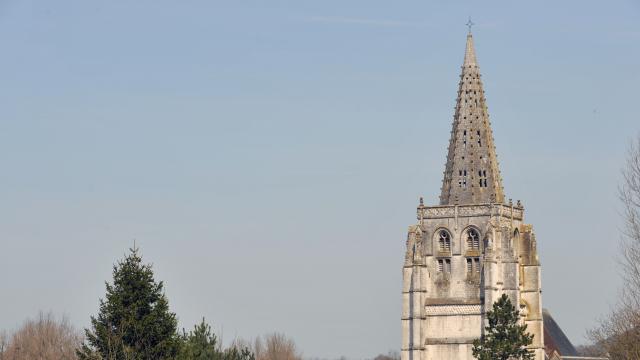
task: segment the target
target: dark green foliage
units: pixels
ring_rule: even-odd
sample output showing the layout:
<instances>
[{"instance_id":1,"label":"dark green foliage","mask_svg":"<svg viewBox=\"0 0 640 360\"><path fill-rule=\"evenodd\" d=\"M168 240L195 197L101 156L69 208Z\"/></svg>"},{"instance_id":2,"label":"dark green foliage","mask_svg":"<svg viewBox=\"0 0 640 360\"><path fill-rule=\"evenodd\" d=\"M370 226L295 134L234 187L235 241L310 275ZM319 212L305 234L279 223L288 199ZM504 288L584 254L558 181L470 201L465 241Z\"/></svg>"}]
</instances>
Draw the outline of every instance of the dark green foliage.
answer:
<instances>
[{"instance_id":1,"label":"dark green foliage","mask_svg":"<svg viewBox=\"0 0 640 360\"><path fill-rule=\"evenodd\" d=\"M211 327L203 319L201 323L195 326L191 332L187 333L183 330L182 341L182 346L177 360L255 360L253 354L246 348L239 348L234 346L230 347L223 352L216 336L211 330Z\"/></svg>"},{"instance_id":2,"label":"dark green foliage","mask_svg":"<svg viewBox=\"0 0 640 360\"><path fill-rule=\"evenodd\" d=\"M106 298L101 300L97 317L91 317L91 329L85 329L86 341L77 352L79 359L126 360L151 360L172 359L177 355L181 344L177 331L177 322L176 315L168 310L168 302L163 292L163 282L155 282L151 265L143 264L137 249L130 249L131 253L113 267L113 284L106 283Z\"/></svg>"},{"instance_id":3,"label":"dark green foliage","mask_svg":"<svg viewBox=\"0 0 640 360\"><path fill-rule=\"evenodd\" d=\"M493 304L492 310L487 312L488 325L485 329L485 333L483 337L474 341L473 346L473 356L480 360L500 360L519 359L526 360L533 359L534 354L525 347L529 345L533 342L533 335L526 332L526 324L519 325L519 312L512 304L507 295L503 295L500 299Z\"/></svg>"},{"instance_id":4,"label":"dark green foliage","mask_svg":"<svg viewBox=\"0 0 640 360\"><path fill-rule=\"evenodd\" d=\"M204 320L198 325L194 326L194 330L188 333L183 330L182 341L182 346L178 359L183 360L198 360L221 359L218 342L216 335L211 332L211 328Z\"/></svg>"},{"instance_id":5,"label":"dark green foliage","mask_svg":"<svg viewBox=\"0 0 640 360\"><path fill-rule=\"evenodd\" d=\"M233 346L224 351L223 360L255 360L255 356L248 348L244 347L245 348L240 348Z\"/></svg>"}]
</instances>

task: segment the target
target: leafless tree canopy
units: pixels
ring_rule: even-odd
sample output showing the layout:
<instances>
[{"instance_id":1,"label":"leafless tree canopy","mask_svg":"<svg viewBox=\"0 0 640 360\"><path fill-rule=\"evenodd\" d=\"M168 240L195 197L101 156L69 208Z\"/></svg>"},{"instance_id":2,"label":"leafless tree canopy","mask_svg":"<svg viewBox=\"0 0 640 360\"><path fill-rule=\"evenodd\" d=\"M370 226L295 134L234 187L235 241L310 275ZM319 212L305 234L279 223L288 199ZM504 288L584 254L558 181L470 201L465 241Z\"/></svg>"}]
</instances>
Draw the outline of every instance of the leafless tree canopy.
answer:
<instances>
[{"instance_id":1,"label":"leafless tree canopy","mask_svg":"<svg viewBox=\"0 0 640 360\"><path fill-rule=\"evenodd\" d=\"M630 148L627 160L627 168L623 171L624 178L624 182L620 190L620 198L623 204L625 220L624 236L622 246L622 264L624 272L624 279L626 283L625 290L626 294L625 299L628 303L628 305L636 309L640 309L640 135L637 140Z\"/></svg>"},{"instance_id":2,"label":"leafless tree canopy","mask_svg":"<svg viewBox=\"0 0 640 360\"><path fill-rule=\"evenodd\" d=\"M4 355L6 351L6 349L8 345L8 336L6 332L4 331L0 331L0 360L1 360L5 359Z\"/></svg>"},{"instance_id":3,"label":"leafless tree canopy","mask_svg":"<svg viewBox=\"0 0 640 360\"><path fill-rule=\"evenodd\" d=\"M380 354L373 359L374 360L400 360L400 354L396 351L389 351L388 354Z\"/></svg>"},{"instance_id":4,"label":"leafless tree canopy","mask_svg":"<svg viewBox=\"0 0 640 360\"><path fill-rule=\"evenodd\" d=\"M40 313L37 318L28 320L11 336L0 334L0 360L72 360L76 359L75 351L81 342L81 337L65 317L59 321L50 313L46 314Z\"/></svg>"},{"instance_id":5,"label":"leafless tree canopy","mask_svg":"<svg viewBox=\"0 0 640 360\"><path fill-rule=\"evenodd\" d=\"M246 341L238 339L234 342L233 346L243 348L245 347L250 349L254 354L256 360L301 360L302 356L297 347L294 341L283 334L279 333L271 333L262 337L258 337L252 341Z\"/></svg>"},{"instance_id":6,"label":"leafless tree canopy","mask_svg":"<svg viewBox=\"0 0 640 360\"><path fill-rule=\"evenodd\" d=\"M618 304L596 329L591 330L589 335L595 343L608 352L612 360L623 359L640 359L640 137L630 146L625 167L623 171L623 182L619 190L620 199L623 206L624 228L621 243L621 249L620 264L622 269L624 284Z\"/></svg>"},{"instance_id":7,"label":"leafless tree canopy","mask_svg":"<svg viewBox=\"0 0 640 360\"><path fill-rule=\"evenodd\" d=\"M606 350L602 348L602 346L591 344L589 345L579 345L575 347L577 352L580 356L589 357L605 357L607 354Z\"/></svg>"}]
</instances>

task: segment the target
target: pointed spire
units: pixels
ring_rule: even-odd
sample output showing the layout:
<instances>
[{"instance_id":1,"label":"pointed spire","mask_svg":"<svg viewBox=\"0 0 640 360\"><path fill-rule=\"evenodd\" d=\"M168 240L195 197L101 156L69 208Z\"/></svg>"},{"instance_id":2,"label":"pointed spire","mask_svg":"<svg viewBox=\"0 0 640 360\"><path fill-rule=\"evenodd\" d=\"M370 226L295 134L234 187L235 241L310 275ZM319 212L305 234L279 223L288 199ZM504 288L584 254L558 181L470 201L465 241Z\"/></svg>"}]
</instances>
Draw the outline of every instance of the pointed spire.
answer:
<instances>
[{"instance_id":1,"label":"pointed spire","mask_svg":"<svg viewBox=\"0 0 640 360\"><path fill-rule=\"evenodd\" d=\"M472 35L470 31L467 36L466 47L452 129L440 200L441 205L493 203L504 203L504 194L489 120L479 68L477 62Z\"/></svg>"},{"instance_id":2,"label":"pointed spire","mask_svg":"<svg viewBox=\"0 0 640 360\"><path fill-rule=\"evenodd\" d=\"M463 65L465 67L473 66L477 66L476 58L472 34L469 32L467 36L467 40L466 44L465 55Z\"/></svg>"}]
</instances>

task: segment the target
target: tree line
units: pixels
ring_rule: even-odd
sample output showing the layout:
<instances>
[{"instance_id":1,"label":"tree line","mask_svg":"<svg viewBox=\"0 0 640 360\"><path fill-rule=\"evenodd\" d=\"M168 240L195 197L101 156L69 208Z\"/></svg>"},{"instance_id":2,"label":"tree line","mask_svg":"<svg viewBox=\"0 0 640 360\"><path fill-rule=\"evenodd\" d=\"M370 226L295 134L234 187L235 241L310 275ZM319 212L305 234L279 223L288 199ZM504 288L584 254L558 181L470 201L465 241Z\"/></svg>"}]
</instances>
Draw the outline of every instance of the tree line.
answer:
<instances>
[{"instance_id":1,"label":"tree line","mask_svg":"<svg viewBox=\"0 0 640 360\"><path fill-rule=\"evenodd\" d=\"M152 360L302 360L302 354L293 339L281 333L272 333L257 337L251 340L235 339L226 348L204 318L190 330L178 330L177 315L169 310L168 300L164 293L164 282L155 280L151 265L144 263L138 248L132 248L125 257L113 266L111 282L106 283L106 295L100 301L97 315L90 317L90 326L82 331L74 327L66 317L58 318L52 313L40 313L34 318L28 319L12 334L0 330L0 360ZM373 360L401 360L397 352L377 355Z\"/></svg>"},{"instance_id":2,"label":"tree line","mask_svg":"<svg viewBox=\"0 0 640 360\"><path fill-rule=\"evenodd\" d=\"M0 360L158 360L162 359L181 360L301 360L302 356L294 341L283 334L277 333L268 334L250 341L236 339L226 349L204 318L190 330L178 330L177 315L170 311L168 301L165 295L163 282L155 280L151 265L144 264L138 248L134 248L122 260L113 265L113 281L106 284L106 296L99 301L98 314L90 317L90 326L82 331L77 331L66 318L58 319L51 313L40 313L36 318L27 320L18 330L11 334L0 332Z\"/></svg>"},{"instance_id":3,"label":"tree line","mask_svg":"<svg viewBox=\"0 0 640 360\"><path fill-rule=\"evenodd\" d=\"M302 356L293 340L282 334L274 333L248 341L238 339L225 348L204 318L190 330L178 331L177 315L170 311L162 281L155 280L151 265L144 263L136 247L113 266L113 281L106 284L106 296L100 300L98 314L90 317L90 325L83 333L76 330L65 317L59 320L51 313L40 313L36 318L27 320L22 327L10 335L0 331L0 360L156 360L160 359L183 360L301 360ZM640 360L640 136L629 150L623 173L623 182L619 190L619 197L623 208L624 228L620 242L620 262L624 283L616 304L597 326L588 332L593 344L580 347L582 355L607 356L612 360ZM473 355L478 359L531 359L533 355L526 347L531 344L532 336L526 332L526 325L519 323L519 314L506 295L493 304L492 310L487 312L487 325L483 336L474 342ZM378 355L375 360L398 360L397 352L387 355Z\"/></svg>"}]
</instances>

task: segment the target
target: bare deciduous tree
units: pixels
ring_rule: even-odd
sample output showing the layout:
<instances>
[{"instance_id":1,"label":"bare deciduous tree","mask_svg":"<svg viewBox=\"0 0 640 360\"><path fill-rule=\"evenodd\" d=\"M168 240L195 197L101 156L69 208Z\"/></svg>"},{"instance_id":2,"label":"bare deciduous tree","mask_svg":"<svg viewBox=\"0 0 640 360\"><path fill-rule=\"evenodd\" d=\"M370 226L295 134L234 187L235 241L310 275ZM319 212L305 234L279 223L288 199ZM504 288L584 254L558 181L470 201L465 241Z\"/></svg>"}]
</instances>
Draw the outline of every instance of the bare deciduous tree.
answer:
<instances>
[{"instance_id":1,"label":"bare deciduous tree","mask_svg":"<svg viewBox=\"0 0 640 360\"><path fill-rule=\"evenodd\" d=\"M264 336L255 338L253 341L245 341L241 339L236 339L232 345L241 348L249 348L254 354L256 360L301 360L302 356L297 347L294 341L283 334L279 333L272 333Z\"/></svg>"},{"instance_id":2,"label":"bare deciduous tree","mask_svg":"<svg viewBox=\"0 0 640 360\"><path fill-rule=\"evenodd\" d=\"M6 332L4 331L0 331L0 360L4 360L5 358L5 351L7 347L8 343L8 336Z\"/></svg>"},{"instance_id":3,"label":"bare deciduous tree","mask_svg":"<svg viewBox=\"0 0 640 360\"><path fill-rule=\"evenodd\" d=\"M373 360L400 360L400 354L396 351L389 351L388 354L380 354L376 356Z\"/></svg>"},{"instance_id":4,"label":"bare deciduous tree","mask_svg":"<svg viewBox=\"0 0 640 360\"><path fill-rule=\"evenodd\" d=\"M619 196L622 204L624 220L624 226L621 243L620 265L622 270L624 285L620 293L619 302L606 318L602 320L599 326L588 333L595 344L602 347L610 356L612 360L623 359L640 359L640 136L629 148L626 165L623 171L623 182L619 190Z\"/></svg>"},{"instance_id":5,"label":"bare deciduous tree","mask_svg":"<svg viewBox=\"0 0 640 360\"><path fill-rule=\"evenodd\" d=\"M590 357L606 357L607 353L605 349L600 345L592 344L588 344L590 345L579 345L575 347L577 352L579 356Z\"/></svg>"},{"instance_id":6,"label":"bare deciduous tree","mask_svg":"<svg viewBox=\"0 0 640 360\"><path fill-rule=\"evenodd\" d=\"M0 353L1 359L22 360L42 359L43 360L71 360L76 359L75 349L80 345L82 339L77 330L64 317L59 321L50 313L45 314L41 312L36 319L29 319L6 341L4 351ZM0 338L0 347L2 342Z\"/></svg>"}]
</instances>

